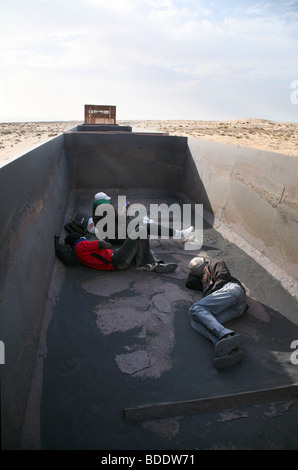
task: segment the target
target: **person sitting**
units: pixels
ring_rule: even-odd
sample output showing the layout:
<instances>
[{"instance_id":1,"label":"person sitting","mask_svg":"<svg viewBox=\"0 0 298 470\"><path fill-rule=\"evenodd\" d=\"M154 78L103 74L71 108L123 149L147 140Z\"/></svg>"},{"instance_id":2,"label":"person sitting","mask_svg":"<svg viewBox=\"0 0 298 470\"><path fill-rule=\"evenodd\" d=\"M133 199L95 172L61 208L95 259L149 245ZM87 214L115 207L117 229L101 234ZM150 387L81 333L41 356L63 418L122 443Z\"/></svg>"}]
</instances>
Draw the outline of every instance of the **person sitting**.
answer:
<instances>
[{"instance_id":1,"label":"person sitting","mask_svg":"<svg viewBox=\"0 0 298 470\"><path fill-rule=\"evenodd\" d=\"M115 229L115 236L112 238L107 237L107 240L111 243L119 243L119 241L123 242L128 236L127 229L132 218L129 214L129 209L131 205L128 201L120 213L117 208L112 205L110 201L112 198L103 192L95 193L92 208L92 219L95 227L102 220L107 217L107 211L112 207L113 226ZM165 227L160 224L158 224L146 217L143 217L142 224L146 229L148 235L153 235L160 236L167 234L171 238L179 239L184 243L190 239L194 234L194 227L192 226L182 230L176 230L170 227ZM99 206L102 206L101 214L97 216L96 211ZM105 211L107 204L110 207ZM119 226L122 233L121 235L119 232ZM121 227L125 226L123 231Z\"/></svg>"}]
</instances>

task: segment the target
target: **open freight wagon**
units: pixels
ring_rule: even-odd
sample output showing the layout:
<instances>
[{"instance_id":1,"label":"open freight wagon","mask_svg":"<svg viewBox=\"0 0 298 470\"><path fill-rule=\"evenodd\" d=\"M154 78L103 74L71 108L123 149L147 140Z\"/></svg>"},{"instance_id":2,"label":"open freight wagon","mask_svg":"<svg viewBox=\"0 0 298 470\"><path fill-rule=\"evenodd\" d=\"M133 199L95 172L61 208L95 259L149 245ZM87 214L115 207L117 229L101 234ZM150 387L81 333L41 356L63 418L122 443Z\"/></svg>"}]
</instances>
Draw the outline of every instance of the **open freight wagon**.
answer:
<instances>
[{"instance_id":1,"label":"open freight wagon","mask_svg":"<svg viewBox=\"0 0 298 470\"><path fill-rule=\"evenodd\" d=\"M2 348L1 379L1 436L3 449L144 449L297 449L297 397L298 289L298 223L298 165L295 157L190 138L147 132L134 132L131 127L112 124L84 124L72 129L17 158L0 169L1 214L0 337ZM149 209L152 204L202 205L204 210L203 232L201 248L187 249L176 240L152 239L152 248L158 257L178 263L178 269L172 274L139 273L133 267L126 271L111 273L96 271L83 266L67 267L55 256L54 235L58 233L62 241L66 234L64 225L76 211L91 214L93 197L97 191L106 191L116 204L119 196L126 196L127 201L140 203ZM233 326L244 338L244 361L228 371L220 373L212 365L213 350L190 326L188 309L198 298L197 293L185 287L189 261L199 252L212 258L224 258L233 274L246 286L250 308Z\"/></svg>"}]
</instances>

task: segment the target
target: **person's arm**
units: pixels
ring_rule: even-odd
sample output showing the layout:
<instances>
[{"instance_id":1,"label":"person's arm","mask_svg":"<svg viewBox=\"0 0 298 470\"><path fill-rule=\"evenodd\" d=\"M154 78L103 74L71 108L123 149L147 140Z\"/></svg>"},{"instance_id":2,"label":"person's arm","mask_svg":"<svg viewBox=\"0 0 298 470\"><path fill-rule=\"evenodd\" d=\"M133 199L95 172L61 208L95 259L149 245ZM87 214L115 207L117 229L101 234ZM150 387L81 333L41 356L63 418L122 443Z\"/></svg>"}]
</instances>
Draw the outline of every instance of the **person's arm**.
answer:
<instances>
[{"instance_id":1,"label":"person's arm","mask_svg":"<svg viewBox=\"0 0 298 470\"><path fill-rule=\"evenodd\" d=\"M101 249L110 249L112 247L111 243L107 242L104 240L98 240L98 248Z\"/></svg>"},{"instance_id":2,"label":"person's arm","mask_svg":"<svg viewBox=\"0 0 298 470\"><path fill-rule=\"evenodd\" d=\"M211 290L212 291L219 289L224 285L231 280L231 275L229 270L224 261L218 261L212 260L209 264L208 269L210 269L210 272L214 281L214 284Z\"/></svg>"},{"instance_id":3,"label":"person's arm","mask_svg":"<svg viewBox=\"0 0 298 470\"><path fill-rule=\"evenodd\" d=\"M202 282L201 282L200 278L192 274L189 274L186 280L186 287L190 289L193 289L201 291L203 290Z\"/></svg>"}]
</instances>

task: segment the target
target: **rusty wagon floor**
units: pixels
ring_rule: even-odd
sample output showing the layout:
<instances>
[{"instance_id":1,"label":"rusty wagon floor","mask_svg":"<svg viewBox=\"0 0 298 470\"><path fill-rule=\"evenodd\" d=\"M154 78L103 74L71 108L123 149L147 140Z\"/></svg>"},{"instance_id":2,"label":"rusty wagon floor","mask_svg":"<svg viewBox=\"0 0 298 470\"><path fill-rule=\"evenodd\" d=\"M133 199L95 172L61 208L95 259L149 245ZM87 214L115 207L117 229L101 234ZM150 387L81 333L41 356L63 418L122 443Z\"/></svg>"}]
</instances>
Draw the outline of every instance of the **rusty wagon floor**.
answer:
<instances>
[{"instance_id":1,"label":"rusty wagon floor","mask_svg":"<svg viewBox=\"0 0 298 470\"><path fill-rule=\"evenodd\" d=\"M189 261L198 251L183 250L182 242L171 240L152 240L151 246L159 258L178 262L177 272L170 274L141 273L132 267L127 271L110 273L93 270L85 267L67 268L57 259L55 269L58 288L46 335L46 356L43 367L43 385L40 410L41 449L156 450L211 449L298 449L297 427L298 409L294 386L298 381L298 366L291 362L291 343L298 338L297 301L286 292L278 282L238 247L228 242L210 226L204 223L204 243L200 252L207 256L224 258L233 275L239 278L248 290L249 308L242 318L231 323L236 331L243 335L244 362L221 373L213 367L213 348L207 340L199 336L190 326L188 309L199 297L198 292L187 289L185 285ZM69 214L75 209L89 212L93 192L77 192L69 206ZM129 202L140 202L147 206L152 202L161 203L150 195L142 198L127 191ZM198 400L222 397L206 408L197 409ZM243 396L243 392L254 392L266 389L265 396L253 393ZM163 198L163 203L182 202L175 198ZM285 396L276 389L280 387L290 391Z\"/></svg>"}]
</instances>

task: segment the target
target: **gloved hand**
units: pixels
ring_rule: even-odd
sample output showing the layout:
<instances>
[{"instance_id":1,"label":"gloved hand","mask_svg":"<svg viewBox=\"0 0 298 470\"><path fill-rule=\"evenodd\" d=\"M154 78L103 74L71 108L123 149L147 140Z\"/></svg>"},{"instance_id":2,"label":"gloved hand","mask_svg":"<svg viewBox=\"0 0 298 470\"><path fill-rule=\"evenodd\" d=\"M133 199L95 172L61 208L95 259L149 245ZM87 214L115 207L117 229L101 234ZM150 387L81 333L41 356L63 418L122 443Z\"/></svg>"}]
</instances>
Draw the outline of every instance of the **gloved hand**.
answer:
<instances>
[{"instance_id":1,"label":"gloved hand","mask_svg":"<svg viewBox=\"0 0 298 470\"><path fill-rule=\"evenodd\" d=\"M98 245L100 249L110 249L112 246L112 244L104 240L98 240Z\"/></svg>"}]
</instances>

